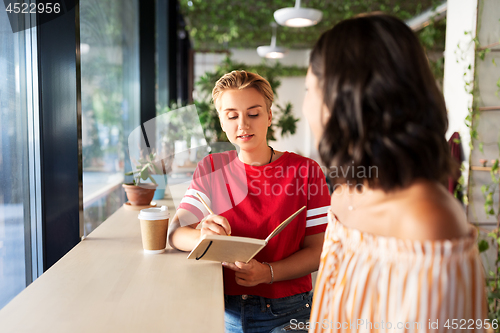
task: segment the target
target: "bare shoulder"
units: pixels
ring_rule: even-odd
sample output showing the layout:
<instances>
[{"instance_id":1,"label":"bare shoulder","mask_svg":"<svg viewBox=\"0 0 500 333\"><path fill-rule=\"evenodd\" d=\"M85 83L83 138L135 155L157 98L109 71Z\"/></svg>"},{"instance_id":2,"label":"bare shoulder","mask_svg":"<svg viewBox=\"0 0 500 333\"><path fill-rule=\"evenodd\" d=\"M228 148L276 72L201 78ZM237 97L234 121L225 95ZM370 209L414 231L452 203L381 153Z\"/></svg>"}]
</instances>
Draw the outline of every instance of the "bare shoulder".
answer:
<instances>
[{"instance_id":1,"label":"bare shoulder","mask_svg":"<svg viewBox=\"0 0 500 333\"><path fill-rule=\"evenodd\" d=\"M468 234L469 230L467 220L464 209L457 199L452 196L442 185L433 182L423 181L419 181L409 187L402 196L399 212L400 220L400 231L405 238L420 240L428 240L451 239L462 237Z\"/></svg>"}]
</instances>

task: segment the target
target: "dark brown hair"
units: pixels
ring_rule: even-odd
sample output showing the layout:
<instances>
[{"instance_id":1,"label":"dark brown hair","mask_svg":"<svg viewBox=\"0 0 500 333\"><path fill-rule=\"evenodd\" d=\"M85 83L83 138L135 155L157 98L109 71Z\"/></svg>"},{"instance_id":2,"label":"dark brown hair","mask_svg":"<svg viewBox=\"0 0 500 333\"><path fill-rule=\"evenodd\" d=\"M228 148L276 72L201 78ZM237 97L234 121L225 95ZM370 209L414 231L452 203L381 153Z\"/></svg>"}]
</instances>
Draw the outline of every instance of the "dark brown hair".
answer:
<instances>
[{"instance_id":1,"label":"dark brown hair","mask_svg":"<svg viewBox=\"0 0 500 333\"><path fill-rule=\"evenodd\" d=\"M449 174L456 166L451 158L445 136L448 124L444 99L436 84L423 50L417 38L405 23L394 17L382 14L360 16L343 21L324 33L317 42L310 56L311 71L318 78L319 86L323 89L324 102L330 113L319 146L320 156L326 165L338 168L354 167L355 173L347 172L343 178L331 178L333 184L343 183L358 184L367 181L369 186L387 191L408 186L418 178L445 182ZM358 176L364 167L366 178ZM371 178L367 172L372 167ZM372 171L375 167L377 174Z\"/></svg>"}]
</instances>

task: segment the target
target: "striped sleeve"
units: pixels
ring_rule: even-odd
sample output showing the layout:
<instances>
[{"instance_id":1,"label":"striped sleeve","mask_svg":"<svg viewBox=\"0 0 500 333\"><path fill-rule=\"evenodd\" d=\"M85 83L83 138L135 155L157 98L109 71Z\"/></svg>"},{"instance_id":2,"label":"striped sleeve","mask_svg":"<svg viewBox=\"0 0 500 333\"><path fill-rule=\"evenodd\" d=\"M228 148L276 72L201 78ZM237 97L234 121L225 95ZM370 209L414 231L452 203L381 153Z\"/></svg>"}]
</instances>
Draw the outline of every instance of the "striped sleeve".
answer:
<instances>
[{"instance_id":1,"label":"striped sleeve","mask_svg":"<svg viewBox=\"0 0 500 333\"><path fill-rule=\"evenodd\" d=\"M330 196L328 187L326 183L326 178L318 164L312 160L309 171L308 190L308 198L306 224L306 236L315 234L325 232L328 223L327 216L328 209L330 205Z\"/></svg>"},{"instance_id":2,"label":"striped sleeve","mask_svg":"<svg viewBox=\"0 0 500 333\"><path fill-rule=\"evenodd\" d=\"M307 210L306 228L307 227L314 227L323 224L327 223L327 213L329 206L322 206L324 207L315 208Z\"/></svg>"},{"instance_id":3,"label":"striped sleeve","mask_svg":"<svg viewBox=\"0 0 500 333\"><path fill-rule=\"evenodd\" d=\"M208 158L205 158L199 162L195 171L190 185L179 205L178 209L184 209L194 214L200 222L205 216L209 215L209 213L197 196L198 193L208 206L212 208L210 185L211 168L210 170L210 162Z\"/></svg>"}]
</instances>

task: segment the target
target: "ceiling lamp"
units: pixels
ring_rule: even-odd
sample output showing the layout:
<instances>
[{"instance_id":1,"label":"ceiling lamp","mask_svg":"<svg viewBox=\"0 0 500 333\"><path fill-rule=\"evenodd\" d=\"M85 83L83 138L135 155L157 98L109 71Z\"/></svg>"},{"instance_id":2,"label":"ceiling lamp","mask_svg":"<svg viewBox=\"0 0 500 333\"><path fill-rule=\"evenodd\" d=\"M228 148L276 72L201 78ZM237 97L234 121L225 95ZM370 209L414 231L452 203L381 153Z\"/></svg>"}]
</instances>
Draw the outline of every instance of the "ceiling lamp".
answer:
<instances>
[{"instance_id":1,"label":"ceiling lamp","mask_svg":"<svg viewBox=\"0 0 500 333\"><path fill-rule=\"evenodd\" d=\"M301 0L296 0L295 7L289 7L280 9L274 12L274 17L276 21L279 24L283 26L294 27L306 27L316 25L320 21L322 17L322 13L320 10L308 8L300 8Z\"/></svg>"},{"instance_id":2,"label":"ceiling lamp","mask_svg":"<svg viewBox=\"0 0 500 333\"><path fill-rule=\"evenodd\" d=\"M287 49L283 47L277 47L276 44L276 32L277 24L274 22L272 22L271 25L273 31L272 36L271 45L269 46L260 46L257 48L257 52L259 56L267 58L276 59L282 58L288 53L288 49Z\"/></svg>"}]
</instances>

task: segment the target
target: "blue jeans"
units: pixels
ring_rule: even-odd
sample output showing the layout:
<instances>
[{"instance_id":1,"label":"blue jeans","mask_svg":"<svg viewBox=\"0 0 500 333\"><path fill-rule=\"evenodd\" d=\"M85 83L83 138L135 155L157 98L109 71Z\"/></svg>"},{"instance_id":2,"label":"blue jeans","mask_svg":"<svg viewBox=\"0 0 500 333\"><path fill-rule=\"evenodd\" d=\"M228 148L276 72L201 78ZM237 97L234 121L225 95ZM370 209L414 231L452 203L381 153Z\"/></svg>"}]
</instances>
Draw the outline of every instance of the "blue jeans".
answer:
<instances>
[{"instance_id":1,"label":"blue jeans","mask_svg":"<svg viewBox=\"0 0 500 333\"><path fill-rule=\"evenodd\" d=\"M225 295L225 333L273 333L290 331L295 332L307 332L307 330L299 330L293 328L301 327L296 323L304 323L309 320L312 301L312 291L283 298L274 299L270 299L258 296L244 295L230 296L232 295Z\"/></svg>"}]
</instances>

